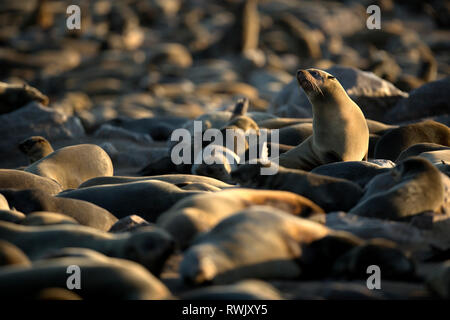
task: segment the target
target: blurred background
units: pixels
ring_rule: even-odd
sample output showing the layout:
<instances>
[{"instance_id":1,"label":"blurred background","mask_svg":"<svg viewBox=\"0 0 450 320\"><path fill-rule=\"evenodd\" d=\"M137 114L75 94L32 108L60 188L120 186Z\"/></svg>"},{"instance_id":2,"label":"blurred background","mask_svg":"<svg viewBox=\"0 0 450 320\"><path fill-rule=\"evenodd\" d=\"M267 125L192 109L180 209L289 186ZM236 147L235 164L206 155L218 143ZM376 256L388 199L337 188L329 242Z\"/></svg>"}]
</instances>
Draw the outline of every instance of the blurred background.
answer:
<instances>
[{"instance_id":1,"label":"blurred background","mask_svg":"<svg viewBox=\"0 0 450 320\"><path fill-rule=\"evenodd\" d=\"M389 0L367 1L221 0L17 0L0 2L0 81L11 83L28 83L49 97L49 106L65 114L79 118L86 133L93 133L104 123L117 119L166 118L183 120L194 118L208 111L229 109L238 97L249 97L252 110L265 111L279 91L290 82L297 69L312 67L325 69L337 64L373 72L407 93L427 82L450 75L450 1L397 1ZM381 30L369 30L366 26L367 6L377 4L381 10ZM70 15L65 12L72 3L81 8L81 30L67 30L66 21Z\"/></svg>"}]
</instances>

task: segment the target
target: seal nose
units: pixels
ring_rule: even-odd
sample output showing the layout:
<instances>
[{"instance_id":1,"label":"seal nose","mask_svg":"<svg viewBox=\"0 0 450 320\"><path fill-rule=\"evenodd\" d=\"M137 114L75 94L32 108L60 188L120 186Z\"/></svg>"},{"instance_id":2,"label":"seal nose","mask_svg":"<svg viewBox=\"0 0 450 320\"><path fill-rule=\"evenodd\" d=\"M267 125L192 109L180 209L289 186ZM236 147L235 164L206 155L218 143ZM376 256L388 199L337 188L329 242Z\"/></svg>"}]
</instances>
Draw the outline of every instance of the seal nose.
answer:
<instances>
[{"instance_id":1,"label":"seal nose","mask_svg":"<svg viewBox=\"0 0 450 320\"><path fill-rule=\"evenodd\" d=\"M298 80L306 80L305 72L307 71L300 69L298 71L297 69L297 74L296 76Z\"/></svg>"}]
</instances>

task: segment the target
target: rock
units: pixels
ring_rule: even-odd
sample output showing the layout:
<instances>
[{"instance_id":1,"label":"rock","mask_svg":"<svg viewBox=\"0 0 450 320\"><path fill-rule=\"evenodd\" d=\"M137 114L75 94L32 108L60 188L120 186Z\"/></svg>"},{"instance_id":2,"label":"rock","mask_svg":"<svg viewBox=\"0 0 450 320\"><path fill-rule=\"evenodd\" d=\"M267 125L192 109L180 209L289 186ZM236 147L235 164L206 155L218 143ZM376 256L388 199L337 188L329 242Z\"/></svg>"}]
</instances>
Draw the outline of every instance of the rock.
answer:
<instances>
[{"instance_id":1,"label":"rock","mask_svg":"<svg viewBox=\"0 0 450 320\"><path fill-rule=\"evenodd\" d=\"M47 137L52 142L64 139L70 139L83 137L85 133L80 121L78 118L68 116L59 112L43 106L35 102L31 102L25 106L15 111L6 114L0 115L0 135L2 139L0 142L0 158L11 157L15 154L20 154L19 150L17 147L21 141L31 136L42 136Z\"/></svg>"},{"instance_id":2,"label":"rock","mask_svg":"<svg viewBox=\"0 0 450 320\"><path fill-rule=\"evenodd\" d=\"M125 129L107 124L103 124L98 130L94 131L96 132L92 135L97 138L109 140L120 139L129 140L135 142L152 144L153 140L150 135L138 133Z\"/></svg>"},{"instance_id":3,"label":"rock","mask_svg":"<svg viewBox=\"0 0 450 320\"><path fill-rule=\"evenodd\" d=\"M43 94L37 89L26 84L22 85L15 84L11 84L0 82L0 114L5 114L20 108L26 105L30 102L35 101L44 105L48 105L49 101L48 97Z\"/></svg>"},{"instance_id":4,"label":"rock","mask_svg":"<svg viewBox=\"0 0 450 320\"><path fill-rule=\"evenodd\" d=\"M428 278L426 282L428 287L434 292L439 295L440 298L445 299L450 299L450 259L440 265L432 274L428 276Z\"/></svg>"}]
</instances>

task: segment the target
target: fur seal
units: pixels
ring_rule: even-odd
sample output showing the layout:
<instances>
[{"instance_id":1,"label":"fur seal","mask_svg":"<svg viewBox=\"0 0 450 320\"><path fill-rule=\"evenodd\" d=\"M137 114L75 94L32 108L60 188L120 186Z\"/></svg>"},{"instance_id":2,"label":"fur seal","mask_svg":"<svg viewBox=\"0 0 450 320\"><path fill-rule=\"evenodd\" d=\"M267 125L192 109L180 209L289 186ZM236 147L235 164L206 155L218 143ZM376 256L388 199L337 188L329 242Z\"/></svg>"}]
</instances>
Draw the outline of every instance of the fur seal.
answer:
<instances>
[{"instance_id":1,"label":"fur seal","mask_svg":"<svg viewBox=\"0 0 450 320\"><path fill-rule=\"evenodd\" d=\"M141 217L136 215L131 215L120 219L110 228L109 232L115 233L120 232L132 232L132 231L144 226L150 226L151 224Z\"/></svg>"},{"instance_id":2,"label":"fur seal","mask_svg":"<svg viewBox=\"0 0 450 320\"><path fill-rule=\"evenodd\" d=\"M256 206L237 213L223 220L208 232L198 236L186 252L180 265L180 275L188 282L199 284L210 282L214 284L224 284L248 278L262 279L267 278L277 278L284 279L297 278L302 272L297 260L301 258L302 246L324 237L331 232L328 228L315 222L293 216L277 209L263 206Z\"/></svg>"},{"instance_id":3,"label":"fur seal","mask_svg":"<svg viewBox=\"0 0 450 320\"><path fill-rule=\"evenodd\" d=\"M22 213L18 211L14 210L0 210L0 221L4 221L16 223L20 223L26 216Z\"/></svg>"},{"instance_id":4,"label":"fur seal","mask_svg":"<svg viewBox=\"0 0 450 320\"><path fill-rule=\"evenodd\" d=\"M0 169L0 189L7 189L11 188L19 190L34 189L38 189L50 195L54 195L62 191L62 187L55 181L51 179L30 173L19 170L9 169Z\"/></svg>"},{"instance_id":5,"label":"fur seal","mask_svg":"<svg viewBox=\"0 0 450 320\"><path fill-rule=\"evenodd\" d=\"M26 168L25 171L41 176L52 179L60 184L63 189L76 188L85 181L98 176L113 176L113 165L111 160L107 153L100 147L96 145L86 144L68 146L57 150L45 157L35 162Z\"/></svg>"},{"instance_id":6,"label":"fur seal","mask_svg":"<svg viewBox=\"0 0 450 320\"><path fill-rule=\"evenodd\" d=\"M401 162L387 173L378 175L367 184L365 193L357 205L350 210L349 213L367 217L373 217L381 219L399 219L428 211L438 211L444 200L444 189L440 171L427 160L417 157L411 157Z\"/></svg>"},{"instance_id":7,"label":"fur seal","mask_svg":"<svg viewBox=\"0 0 450 320\"><path fill-rule=\"evenodd\" d=\"M227 285L218 285L195 289L181 294L181 299L186 300L281 300L283 299L279 291L274 288L273 286L266 282L259 280L244 280L235 284Z\"/></svg>"},{"instance_id":8,"label":"fur seal","mask_svg":"<svg viewBox=\"0 0 450 320\"><path fill-rule=\"evenodd\" d=\"M340 161L359 161L367 157L369 142L369 131L364 115L359 107L348 95L337 79L329 73L316 69L298 70L297 75L297 82L305 92L312 105L313 113L313 134L294 149L280 155L278 163L282 166L289 168L308 170L323 164Z\"/></svg>"},{"instance_id":9,"label":"fur seal","mask_svg":"<svg viewBox=\"0 0 450 320\"><path fill-rule=\"evenodd\" d=\"M38 292L35 298L36 300L51 301L56 301L63 300L61 301L72 300L82 300L82 299L79 295L74 292L67 289L59 288L46 288Z\"/></svg>"},{"instance_id":10,"label":"fur seal","mask_svg":"<svg viewBox=\"0 0 450 320\"><path fill-rule=\"evenodd\" d=\"M374 177L379 174L384 173L390 170L379 165L372 163L364 161L348 161L346 162L341 162L326 164L315 168L310 172L312 173L334 177L339 178L346 179L353 182L358 184L362 188Z\"/></svg>"},{"instance_id":11,"label":"fur seal","mask_svg":"<svg viewBox=\"0 0 450 320\"><path fill-rule=\"evenodd\" d=\"M367 279L367 274L366 270L369 265L376 265L382 270L386 270L383 273L383 279L402 280L410 280L413 278L415 269L413 262L403 251L398 248L394 242L384 239L372 239L363 244L353 248L334 261L332 273L334 277L350 279Z\"/></svg>"},{"instance_id":12,"label":"fur seal","mask_svg":"<svg viewBox=\"0 0 450 320\"><path fill-rule=\"evenodd\" d=\"M68 266L75 265L80 267L82 275L82 283L81 288L75 292L84 299L111 299L115 300L126 299L132 300L141 299L166 299L171 297L170 292L160 281L142 266L132 261L110 258L105 261L99 261L90 259L73 257L56 259L34 263L32 268L25 267L5 268L0 269L0 296L4 299L34 299L41 290L48 288L67 288L67 282L68 276L67 272Z\"/></svg>"},{"instance_id":13,"label":"fur seal","mask_svg":"<svg viewBox=\"0 0 450 320\"><path fill-rule=\"evenodd\" d=\"M290 125L279 129L279 140L280 144L295 146L299 145L313 134L313 123L300 123L298 124Z\"/></svg>"},{"instance_id":14,"label":"fur seal","mask_svg":"<svg viewBox=\"0 0 450 320\"><path fill-rule=\"evenodd\" d=\"M59 198L68 198L82 200L92 203L109 211L119 219L132 214L138 214L143 218L150 222L154 222L159 215L170 208L170 207L183 198L202 193L204 191L194 191L184 190L172 184L157 180L147 180L120 184L95 186L63 192L56 196Z\"/></svg>"},{"instance_id":15,"label":"fur seal","mask_svg":"<svg viewBox=\"0 0 450 320\"><path fill-rule=\"evenodd\" d=\"M20 224L30 226L39 226L59 224L70 224L79 225L79 223L73 218L69 216L58 213L41 211L36 211L38 212L33 212L27 215L26 218L21 221Z\"/></svg>"},{"instance_id":16,"label":"fur seal","mask_svg":"<svg viewBox=\"0 0 450 320\"><path fill-rule=\"evenodd\" d=\"M74 218L79 224L106 231L118 220L111 213L104 209L89 202L73 199L58 198L47 194L41 190L33 189L26 190L0 189L0 193L6 197L10 206L26 214L37 211L44 211L60 213Z\"/></svg>"},{"instance_id":17,"label":"fur seal","mask_svg":"<svg viewBox=\"0 0 450 320\"><path fill-rule=\"evenodd\" d=\"M260 128L273 129L280 129L289 126L306 123L312 123L314 119L310 118L283 118L279 117L281 118L276 118L264 120L257 123Z\"/></svg>"},{"instance_id":18,"label":"fur seal","mask_svg":"<svg viewBox=\"0 0 450 320\"><path fill-rule=\"evenodd\" d=\"M413 145L402 151L395 161L397 163L409 157L416 156L420 155L421 153L433 151L444 150L450 150L450 147L445 146L433 143L419 143Z\"/></svg>"},{"instance_id":19,"label":"fur seal","mask_svg":"<svg viewBox=\"0 0 450 320\"><path fill-rule=\"evenodd\" d=\"M399 157L400 153L409 147L419 143L434 143L449 147L450 145L450 130L446 125L430 120L410 124L387 131L376 144L374 155L376 159L388 159L394 161Z\"/></svg>"},{"instance_id":20,"label":"fur seal","mask_svg":"<svg viewBox=\"0 0 450 320\"><path fill-rule=\"evenodd\" d=\"M29 165L51 154L54 150L48 140L41 136L33 136L26 139L19 144L19 150L23 153L28 157Z\"/></svg>"},{"instance_id":21,"label":"fur seal","mask_svg":"<svg viewBox=\"0 0 450 320\"><path fill-rule=\"evenodd\" d=\"M44 105L48 105L49 101L48 97L43 94L37 89L26 84L11 84L0 82L0 114L8 113L20 108L32 101L36 101Z\"/></svg>"},{"instance_id":22,"label":"fur seal","mask_svg":"<svg viewBox=\"0 0 450 320\"><path fill-rule=\"evenodd\" d=\"M350 209L356 204L363 194L362 188L355 183L341 178L336 178L317 174L305 171L286 168L279 166L276 174L272 175L260 175L261 168L276 165L273 163L263 163L259 160L256 164L248 164L240 165L237 170L231 173L232 179L244 187L250 187L262 189L268 189L281 190L293 192L303 196L309 199L328 212L341 210L345 211Z\"/></svg>"},{"instance_id":23,"label":"fur seal","mask_svg":"<svg viewBox=\"0 0 450 320\"><path fill-rule=\"evenodd\" d=\"M187 247L191 241L197 234L209 230L222 220L231 215L252 205L264 205L282 210L291 214L306 217L316 214L324 213L323 210L311 201L303 197L290 192L266 190L259 190L236 188L213 193L196 195L179 201L172 207L158 218L157 225L169 232L181 248Z\"/></svg>"},{"instance_id":24,"label":"fur seal","mask_svg":"<svg viewBox=\"0 0 450 320\"><path fill-rule=\"evenodd\" d=\"M93 178L88 180L83 183L78 187L79 189L94 186L109 184L119 184L123 183L143 181L152 180L157 180L165 182L174 184L178 186L184 185L192 183L204 183L221 189L226 188L232 187L233 186L222 181L210 177L194 175L190 174L168 174L166 175L159 175L142 177L122 176L100 177Z\"/></svg>"},{"instance_id":25,"label":"fur seal","mask_svg":"<svg viewBox=\"0 0 450 320\"><path fill-rule=\"evenodd\" d=\"M17 265L26 266L32 266L30 261L23 251L16 246L4 240L0 240L0 268L6 266L10 265L19 266Z\"/></svg>"},{"instance_id":26,"label":"fur seal","mask_svg":"<svg viewBox=\"0 0 450 320\"><path fill-rule=\"evenodd\" d=\"M12 243L24 251L27 256L32 260L37 260L58 249L69 247L75 247L92 249L108 256L132 260L140 263L150 270L153 274L158 274L169 255L173 252L174 246L173 240L168 233L161 229L153 227L144 227L132 233L107 233L87 227L66 224L62 225L42 226L26 226L0 221L0 238Z\"/></svg>"},{"instance_id":27,"label":"fur seal","mask_svg":"<svg viewBox=\"0 0 450 320\"><path fill-rule=\"evenodd\" d=\"M6 198L1 194L0 195L0 210L10 210L10 208Z\"/></svg>"}]
</instances>

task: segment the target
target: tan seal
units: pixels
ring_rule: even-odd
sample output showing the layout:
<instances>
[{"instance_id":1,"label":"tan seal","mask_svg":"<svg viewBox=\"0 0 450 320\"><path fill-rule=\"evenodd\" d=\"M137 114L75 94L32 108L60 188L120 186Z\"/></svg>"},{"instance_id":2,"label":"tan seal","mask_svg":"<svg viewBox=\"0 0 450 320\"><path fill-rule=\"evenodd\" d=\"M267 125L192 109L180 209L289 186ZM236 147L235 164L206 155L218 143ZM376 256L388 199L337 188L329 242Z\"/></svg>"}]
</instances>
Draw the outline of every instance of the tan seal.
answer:
<instances>
[{"instance_id":1,"label":"tan seal","mask_svg":"<svg viewBox=\"0 0 450 320\"><path fill-rule=\"evenodd\" d=\"M257 190L241 188L235 188L212 193L201 194L186 198L179 201L171 208L160 216L157 221L157 225L163 228L171 234L180 247L187 247L195 236L212 228L222 220L230 216L239 211L254 205L263 205L282 210L293 215L297 215L303 217L308 217L314 214L319 214L324 213L323 209L304 197L293 193L284 191L262 190Z\"/></svg>"},{"instance_id":2,"label":"tan seal","mask_svg":"<svg viewBox=\"0 0 450 320\"><path fill-rule=\"evenodd\" d=\"M83 182L95 177L104 176L113 176L113 165L111 160L107 153L99 146L90 144L81 144L65 147L57 150L27 167L25 171L44 177L52 179L57 182L65 189L76 188Z\"/></svg>"},{"instance_id":3,"label":"tan seal","mask_svg":"<svg viewBox=\"0 0 450 320\"><path fill-rule=\"evenodd\" d=\"M302 256L302 246L307 245L330 234L333 231L318 223L291 215L271 207L263 206L255 206L243 210L223 220L207 233L199 235L184 254L180 267L180 274L185 281L197 284L208 282L215 284L225 284L248 278L259 279L270 278L285 279L298 278L302 272L298 261Z\"/></svg>"},{"instance_id":4,"label":"tan seal","mask_svg":"<svg viewBox=\"0 0 450 320\"><path fill-rule=\"evenodd\" d=\"M313 134L294 149L280 155L279 164L284 167L307 170L323 164L340 161L359 161L367 156L369 141L369 130L364 115L359 107L347 94L345 90L336 78L329 73L316 69L298 70L297 77L299 85L305 92L312 105L313 115Z\"/></svg>"}]
</instances>

